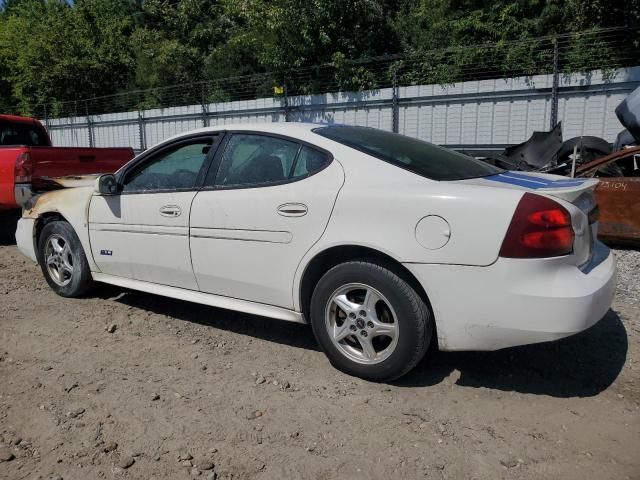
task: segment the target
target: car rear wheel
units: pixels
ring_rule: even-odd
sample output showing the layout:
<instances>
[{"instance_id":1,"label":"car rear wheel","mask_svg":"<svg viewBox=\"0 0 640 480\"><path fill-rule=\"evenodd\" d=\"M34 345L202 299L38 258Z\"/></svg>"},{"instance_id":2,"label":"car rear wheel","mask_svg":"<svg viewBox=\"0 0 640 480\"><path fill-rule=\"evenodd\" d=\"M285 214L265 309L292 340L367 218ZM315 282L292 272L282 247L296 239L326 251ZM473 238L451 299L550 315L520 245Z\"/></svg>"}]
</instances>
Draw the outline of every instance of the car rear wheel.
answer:
<instances>
[{"instance_id":1,"label":"car rear wheel","mask_svg":"<svg viewBox=\"0 0 640 480\"><path fill-rule=\"evenodd\" d=\"M87 292L93 284L89 266L81 243L73 229L66 221L54 221L45 225L40 235L38 245L39 262L47 283L59 295L65 297L78 297Z\"/></svg>"},{"instance_id":2,"label":"car rear wheel","mask_svg":"<svg viewBox=\"0 0 640 480\"><path fill-rule=\"evenodd\" d=\"M390 269L371 261L354 261L341 264L328 271L319 281L313 293L311 303L311 322L315 336L332 364L345 373L375 381L390 381L403 375L413 368L423 357L430 342L433 330L433 320L430 310L418 293L403 279Z\"/></svg>"}]
</instances>

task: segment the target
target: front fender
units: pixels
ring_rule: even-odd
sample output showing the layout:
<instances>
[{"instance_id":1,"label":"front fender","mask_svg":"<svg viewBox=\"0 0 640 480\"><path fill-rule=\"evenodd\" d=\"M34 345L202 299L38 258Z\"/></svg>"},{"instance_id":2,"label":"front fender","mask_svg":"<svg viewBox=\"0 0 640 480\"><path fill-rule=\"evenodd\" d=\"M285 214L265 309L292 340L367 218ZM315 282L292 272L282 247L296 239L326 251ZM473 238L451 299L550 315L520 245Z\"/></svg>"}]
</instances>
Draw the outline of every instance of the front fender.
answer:
<instances>
[{"instance_id":1,"label":"front fender","mask_svg":"<svg viewBox=\"0 0 640 480\"><path fill-rule=\"evenodd\" d=\"M33 225L34 246L37 248L36 232L40 221L50 215L58 215L66 220L72 227L76 233L85 251L88 263L92 272L99 269L92 258L88 230L88 212L90 201L94 191L92 187L78 187L51 191L32 198L28 209L23 210L23 218L34 220Z\"/></svg>"}]
</instances>

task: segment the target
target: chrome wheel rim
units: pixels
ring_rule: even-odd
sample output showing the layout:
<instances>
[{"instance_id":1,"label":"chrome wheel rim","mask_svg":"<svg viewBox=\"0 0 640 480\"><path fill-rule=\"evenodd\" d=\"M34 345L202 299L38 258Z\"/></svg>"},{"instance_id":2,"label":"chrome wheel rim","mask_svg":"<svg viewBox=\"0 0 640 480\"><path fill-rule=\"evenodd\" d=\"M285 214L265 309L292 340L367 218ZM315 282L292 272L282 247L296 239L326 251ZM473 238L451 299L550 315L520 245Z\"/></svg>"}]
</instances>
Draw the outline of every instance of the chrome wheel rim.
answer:
<instances>
[{"instance_id":1,"label":"chrome wheel rim","mask_svg":"<svg viewBox=\"0 0 640 480\"><path fill-rule=\"evenodd\" d=\"M385 296L377 290L370 286L358 283L352 283L343 286L334 291L330 297L325 310L325 323L329 337L338 350L349 359L358 363L370 365L380 363L393 354L398 342L399 327L396 314L391 304Z\"/></svg>"},{"instance_id":2,"label":"chrome wheel rim","mask_svg":"<svg viewBox=\"0 0 640 480\"><path fill-rule=\"evenodd\" d=\"M73 259L70 246L66 239L60 235L54 234L46 241L44 256L46 267L50 277L56 284L63 287L67 285L72 281L73 275Z\"/></svg>"}]
</instances>

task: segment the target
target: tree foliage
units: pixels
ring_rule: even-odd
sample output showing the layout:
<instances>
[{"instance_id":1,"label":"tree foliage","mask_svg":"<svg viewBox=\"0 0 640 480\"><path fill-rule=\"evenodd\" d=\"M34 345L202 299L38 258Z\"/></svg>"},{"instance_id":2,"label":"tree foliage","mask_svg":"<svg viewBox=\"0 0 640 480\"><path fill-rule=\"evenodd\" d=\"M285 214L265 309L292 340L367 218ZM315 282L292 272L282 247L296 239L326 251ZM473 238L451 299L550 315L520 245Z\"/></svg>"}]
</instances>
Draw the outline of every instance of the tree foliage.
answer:
<instances>
[{"instance_id":1,"label":"tree foliage","mask_svg":"<svg viewBox=\"0 0 640 480\"><path fill-rule=\"evenodd\" d=\"M472 76L479 65L516 72L535 72L550 64L550 48L541 48L536 38L566 32L623 25L640 28L640 0L473 0L73 0L0 0L0 111L17 106L26 113L34 103L70 101L146 88L161 93L160 87L271 71L275 78L290 78L298 70L312 68L297 88L311 92L321 73L319 65L331 65L334 84L339 88L375 87L378 78L366 64L353 64L349 59L395 54L414 59L398 63L399 73L406 81L444 81ZM580 65L586 55L607 57L601 45L587 42L567 54L567 66ZM155 98L152 92L142 100L152 104ZM493 50L485 52L487 43L493 43Z\"/></svg>"}]
</instances>

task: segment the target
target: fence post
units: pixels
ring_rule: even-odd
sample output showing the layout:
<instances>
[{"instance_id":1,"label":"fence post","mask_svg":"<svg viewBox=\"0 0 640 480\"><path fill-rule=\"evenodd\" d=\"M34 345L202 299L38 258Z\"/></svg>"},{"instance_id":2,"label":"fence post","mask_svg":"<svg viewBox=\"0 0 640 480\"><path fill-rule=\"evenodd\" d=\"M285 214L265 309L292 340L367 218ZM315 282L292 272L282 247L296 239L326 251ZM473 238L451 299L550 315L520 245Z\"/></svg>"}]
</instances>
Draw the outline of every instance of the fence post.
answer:
<instances>
[{"instance_id":1,"label":"fence post","mask_svg":"<svg viewBox=\"0 0 640 480\"><path fill-rule=\"evenodd\" d=\"M206 93L205 91L206 85L204 82L202 84L201 95L202 119L203 127L207 127L209 126L208 109L208 103L206 99Z\"/></svg>"},{"instance_id":2,"label":"fence post","mask_svg":"<svg viewBox=\"0 0 640 480\"><path fill-rule=\"evenodd\" d=\"M47 110L47 106L46 103L43 104L44 108L44 118L45 124L47 131L49 131L50 127Z\"/></svg>"},{"instance_id":3,"label":"fence post","mask_svg":"<svg viewBox=\"0 0 640 480\"><path fill-rule=\"evenodd\" d=\"M146 149L146 135L145 131L144 118L141 112L138 109L138 125L139 129L140 147L141 151L147 150Z\"/></svg>"},{"instance_id":4,"label":"fence post","mask_svg":"<svg viewBox=\"0 0 640 480\"><path fill-rule=\"evenodd\" d=\"M393 133L399 133L399 107L398 103L399 97L399 88L397 82L397 65L393 65L393 76L392 99L392 129Z\"/></svg>"},{"instance_id":5,"label":"fence post","mask_svg":"<svg viewBox=\"0 0 640 480\"><path fill-rule=\"evenodd\" d=\"M288 91L286 79L284 79L283 82L284 107L284 110L285 122L289 122L290 120L290 112L288 100Z\"/></svg>"},{"instance_id":6,"label":"fence post","mask_svg":"<svg viewBox=\"0 0 640 480\"><path fill-rule=\"evenodd\" d=\"M553 38L553 80L551 96L551 108L550 129L552 129L556 126L558 118L558 100L559 78L559 51L558 42L557 38Z\"/></svg>"},{"instance_id":7,"label":"fence post","mask_svg":"<svg viewBox=\"0 0 640 480\"><path fill-rule=\"evenodd\" d=\"M94 147L94 137L93 132L92 121L89 114L88 103L87 99L86 101L85 99L85 113L88 131L89 143L89 147L92 148Z\"/></svg>"}]
</instances>

